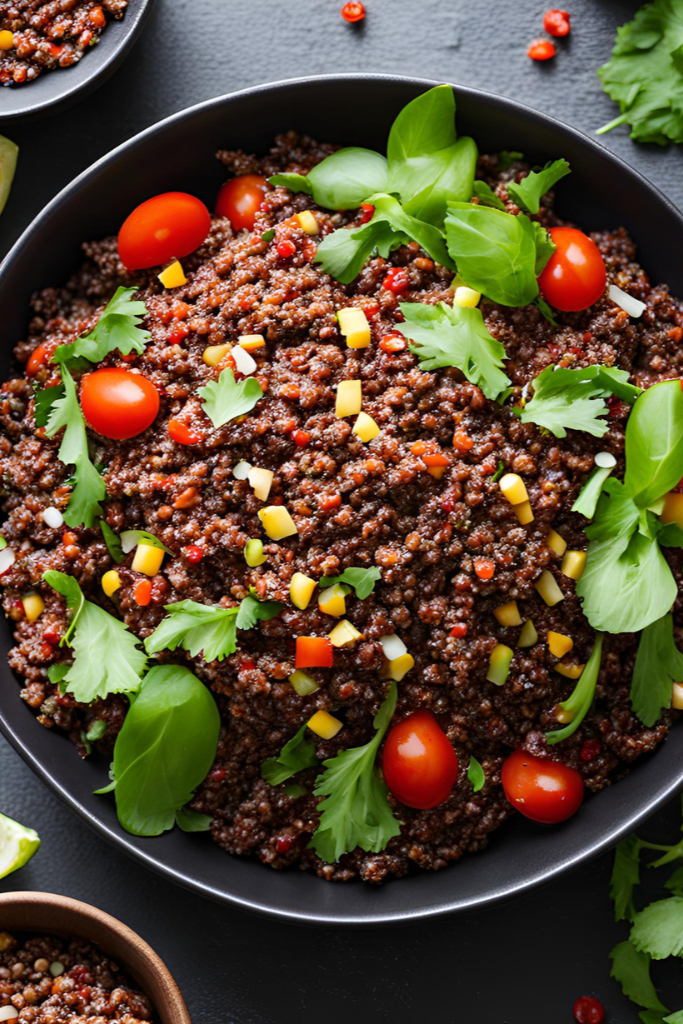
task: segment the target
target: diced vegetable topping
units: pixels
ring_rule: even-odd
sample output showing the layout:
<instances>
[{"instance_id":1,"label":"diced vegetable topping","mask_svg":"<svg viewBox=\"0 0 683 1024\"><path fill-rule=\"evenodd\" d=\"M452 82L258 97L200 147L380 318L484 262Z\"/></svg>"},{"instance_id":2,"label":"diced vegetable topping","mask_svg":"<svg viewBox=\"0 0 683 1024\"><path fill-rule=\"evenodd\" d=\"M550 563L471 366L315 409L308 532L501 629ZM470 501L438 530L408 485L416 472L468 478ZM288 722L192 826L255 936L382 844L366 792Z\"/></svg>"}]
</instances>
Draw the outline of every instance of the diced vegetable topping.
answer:
<instances>
[{"instance_id":1,"label":"diced vegetable topping","mask_svg":"<svg viewBox=\"0 0 683 1024\"><path fill-rule=\"evenodd\" d=\"M517 647L524 648L533 646L538 640L538 634L532 620L527 620L523 626L517 643Z\"/></svg>"},{"instance_id":2,"label":"diced vegetable topping","mask_svg":"<svg viewBox=\"0 0 683 1024\"><path fill-rule=\"evenodd\" d=\"M107 597L111 597L116 591L120 589L122 585L119 573L115 570L109 570L102 576L101 583L102 589Z\"/></svg>"},{"instance_id":3,"label":"diced vegetable topping","mask_svg":"<svg viewBox=\"0 0 683 1024\"><path fill-rule=\"evenodd\" d=\"M346 612L346 604L345 599L346 589L339 583L327 588L320 593L318 600L318 604L319 608L323 613L339 617L343 616Z\"/></svg>"},{"instance_id":4,"label":"diced vegetable topping","mask_svg":"<svg viewBox=\"0 0 683 1024\"><path fill-rule=\"evenodd\" d=\"M329 635L330 643L335 647L342 647L348 644L356 641L363 636L350 621L343 619L333 628Z\"/></svg>"},{"instance_id":5,"label":"diced vegetable topping","mask_svg":"<svg viewBox=\"0 0 683 1024\"><path fill-rule=\"evenodd\" d=\"M367 443L380 433L380 428L372 417L361 411L354 425L352 432L359 437L362 442Z\"/></svg>"},{"instance_id":6,"label":"diced vegetable topping","mask_svg":"<svg viewBox=\"0 0 683 1024\"><path fill-rule=\"evenodd\" d=\"M508 677L511 663L514 653L512 649L505 645L499 643L492 650L489 661L489 667L486 678L490 682L500 686L504 685Z\"/></svg>"},{"instance_id":7,"label":"diced vegetable topping","mask_svg":"<svg viewBox=\"0 0 683 1024\"><path fill-rule=\"evenodd\" d=\"M516 601L512 600L494 609L493 613L497 620L502 626L509 627L522 625L522 619L520 615Z\"/></svg>"},{"instance_id":8,"label":"diced vegetable topping","mask_svg":"<svg viewBox=\"0 0 683 1024\"><path fill-rule=\"evenodd\" d=\"M289 591L291 600L295 607L304 610L308 605L317 585L316 581L302 573L296 572L291 579Z\"/></svg>"},{"instance_id":9,"label":"diced vegetable topping","mask_svg":"<svg viewBox=\"0 0 683 1024\"><path fill-rule=\"evenodd\" d=\"M212 367L216 366L231 352L231 346L228 344L223 344L219 345L209 346L202 352L202 358L205 364Z\"/></svg>"},{"instance_id":10,"label":"diced vegetable topping","mask_svg":"<svg viewBox=\"0 0 683 1024\"><path fill-rule=\"evenodd\" d=\"M362 309L355 307L340 309L337 314L340 331L345 338L348 347L354 349L361 349L369 346L371 342L371 330L365 313Z\"/></svg>"},{"instance_id":11,"label":"diced vegetable topping","mask_svg":"<svg viewBox=\"0 0 683 1024\"><path fill-rule=\"evenodd\" d=\"M328 637L301 636L296 638L295 653L295 665L296 669L311 667L331 667L333 663L333 647Z\"/></svg>"},{"instance_id":12,"label":"diced vegetable topping","mask_svg":"<svg viewBox=\"0 0 683 1024\"><path fill-rule=\"evenodd\" d=\"M562 557L567 549L567 542L555 531L551 529L548 534L546 542L548 546L559 556Z\"/></svg>"},{"instance_id":13,"label":"diced vegetable topping","mask_svg":"<svg viewBox=\"0 0 683 1024\"><path fill-rule=\"evenodd\" d=\"M163 562L164 554L163 549L146 543L140 543L137 546L132 565L133 570L144 574L150 577L155 576L159 571Z\"/></svg>"},{"instance_id":14,"label":"diced vegetable topping","mask_svg":"<svg viewBox=\"0 0 683 1024\"><path fill-rule=\"evenodd\" d=\"M549 649L556 658L560 659L572 650L575 642L569 637L551 630L547 635L547 641Z\"/></svg>"},{"instance_id":15,"label":"diced vegetable topping","mask_svg":"<svg viewBox=\"0 0 683 1024\"><path fill-rule=\"evenodd\" d=\"M297 534L298 530L292 519L290 514L284 506L270 506L266 508L259 510L258 515L262 523L264 530L270 539L277 541Z\"/></svg>"},{"instance_id":16,"label":"diced vegetable topping","mask_svg":"<svg viewBox=\"0 0 683 1024\"><path fill-rule=\"evenodd\" d=\"M343 727L343 723L326 711L321 709L315 713L308 722L308 728L317 735L326 740L332 739Z\"/></svg>"},{"instance_id":17,"label":"diced vegetable topping","mask_svg":"<svg viewBox=\"0 0 683 1024\"><path fill-rule=\"evenodd\" d=\"M271 489L274 475L272 471L266 469L255 467L250 467L248 474L248 479L256 497L263 501L267 500Z\"/></svg>"},{"instance_id":18,"label":"diced vegetable topping","mask_svg":"<svg viewBox=\"0 0 683 1024\"><path fill-rule=\"evenodd\" d=\"M158 276L160 282L166 289L171 289L185 285L187 281L182 265L177 259L163 270Z\"/></svg>"},{"instance_id":19,"label":"diced vegetable topping","mask_svg":"<svg viewBox=\"0 0 683 1024\"><path fill-rule=\"evenodd\" d=\"M568 550L564 555L561 568L562 573L572 579L579 580L583 573L586 564L587 554L585 551L578 551Z\"/></svg>"},{"instance_id":20,"label":"diced vegetable topping","mask_svg":"<svg viewBox=\"0 0 683 1024\"><path fill-rule=\"evenodd\" d=\"M299 225L306 234L313 236L319 234L319 226L313 212L309 210L299 212L295 215L295 219L298 221Z\"/></svg>"},{"instance_id":21,"label":"diced vegetable topping","mask_svg":"<svg viewBox=\"0 0 683 1024\"><path fill-rule=\"evenodd\" d=\"M246 564L250 567L254 568L262 564L266 561L266 557L262 541L258 539L250 539L245 546L244 553Z\"/></svg>"},{"instance_id":22,"label":"diced vegetable topping","mask_svg":"<svg viewBox=\"0 0 683 1024\"><path fill-rule=\"evenodd\" d=\"M360 413L362 402L362 386L360 380L347 380L340 382L337 386L337 393L335 413L337 418L341 418Z\"/></svg>"},{"instance_id":23,"label":"diced vegetable topping","mask_svg":"<svg viewBox=\"0 0 683 1024\"><path fill-rule=\"evenodd\" d=\"M300 696L308 696L319 689L319 685L312 677L297 669L289 676L289 681L296 693Z\"/></svg>"},{"instance_id":24,"label":"diced vegetable topping","mask_svg":"<svg viewBox=\"0 0 683 1024\"><path fill-rule=\"evenodd\" d=\"M535 588L548 607L552 607L563 600L564 596L555 579L551 572L546 569L541 574L535 586Z\"/></svg>"},{"instance_id":25,"label":"diced vegetable topping","mask_svg":"<svg viewBox=\"0 0 683 1024\"><path fill-rule=\"evenodd\" d=\"M503 476L499 481L499 486L502 493L512 505L520 504L528 501L528 494L526 486L523 480L518 474L508 473Z\"/></svg>"},{"instance_id":26,"label":"diced vegetable topping","mask_svg":"<svg viewBox=\"0 0 683 1024\"><path fill-rule=\"evenodd\" d=\"M519 523L522 525L527 525L533 521L534 521L534 515L529 501L524 501L513 506L514 511Z\"/></svg>"},{"instance_id":27,"label":"diced vegetable topping","mask_svg":"<svg viewBox=\"0 0 683 1024\"><path fill-rule=\"evenodd\" d=\"M32 622L36 621L42 614L45 609L45 604L41 596L35 592L31 592L26 594L22 597L22 601L25 617L27 621Z\"/></svg>"},{"instance_id":28,"label":"diced vegetable topping","mask_svg":"<svg viewBox=\"0 0 683 1024\"><path fill-rule=\"evenodd\" d=\"M401 655L396 658L389 660L387 672L387 677L395 681L401 681L406 674L414 667L415 661L412 655L406 652L405 654Z\"/></svg>"},{"instance_id":29,"label":"diced vegetable topping","mask_svg":"<svg viewBox=\"0 0 683 1024\"><path fill-rule=\"evenodd\" d=\"M460 286L455 289L453 302L459 306L466 308L473 308L477 306L481 298L481 293L465 286Z\"/></svg>"}]
</instances>

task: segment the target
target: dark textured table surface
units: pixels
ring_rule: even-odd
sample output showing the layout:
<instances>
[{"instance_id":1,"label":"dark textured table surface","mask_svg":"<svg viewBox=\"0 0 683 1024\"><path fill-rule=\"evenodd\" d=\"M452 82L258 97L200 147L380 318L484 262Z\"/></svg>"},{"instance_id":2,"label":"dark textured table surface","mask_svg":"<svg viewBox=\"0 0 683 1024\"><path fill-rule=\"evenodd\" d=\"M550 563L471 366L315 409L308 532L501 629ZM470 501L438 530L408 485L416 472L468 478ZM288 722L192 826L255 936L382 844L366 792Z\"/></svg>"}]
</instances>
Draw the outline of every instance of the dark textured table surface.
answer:
<instances>
[{"instance_id":1,"label":"dark textured table surface","mask_svg":"<svg viewBox=\"0 0 683 1024\"><path fill-rule=\"evenodd\" d=\"M139 931L169 964L185 994L195 1024L290 1024L425 1020L489 1024L571 1024L573 1000L585 993L597 994L607 1007L609 1024L637 1022L637 1013L609 978L608 949L626 935L623 926L614 924L607 895L611 856L607 856L526 897L488 911L396 929L312 931L255 918L206 901L159 878L106 844L66 809L39 783L5 742L0 740L0 810L39 829L44 845L26 869L0 882L2 889L47 889L93 902ZM13 194L0 222L0 253L4 254L26 224L59 189L101 155L158 119L200 100L262 82L337 71L380 71L430 77L509 95L589 133L613 117L616 109L602 92L594 70L607 59L616 27L633 15L639 4L612 0L571 0L572 34L553 63L539 66L525 58L526 43L540 33L544 4L533 0L367 0L368 18L358 31L339 18L340 0L157 0L146 30L125 64L99 91L80 104L36 122L2 127L22 148ZM603 140L683 207L683 149L635 146L621 128ZM673 842L681 823L677 804L658 814L643 830L651 839ZM665 970L656 974L673 1009L683 1005L683 978Z\"/></svg>"}]
</instances>

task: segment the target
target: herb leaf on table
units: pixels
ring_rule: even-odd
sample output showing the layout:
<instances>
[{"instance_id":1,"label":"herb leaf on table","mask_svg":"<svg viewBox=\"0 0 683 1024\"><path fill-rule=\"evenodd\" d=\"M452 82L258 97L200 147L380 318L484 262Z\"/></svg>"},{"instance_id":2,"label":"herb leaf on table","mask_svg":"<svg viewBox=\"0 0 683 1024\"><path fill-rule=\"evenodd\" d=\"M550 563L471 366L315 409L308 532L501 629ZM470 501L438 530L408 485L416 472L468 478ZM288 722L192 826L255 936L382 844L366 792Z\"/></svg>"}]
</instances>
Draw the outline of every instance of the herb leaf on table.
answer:
<instances>
[{"instance_id":1,"label":"herb leaf on table","mask_svg":"<svg viewBox=\"0 0 683 1024\"><path fill-rule=\"evenodd\" d=\"M659 719L663 710L671 707L672 693L672 683L683 680L683 654L676 647L673 636L673 619L670 612L643 629L640 639L631 686L630 697L633 711L647 728L653 726Z\"/></svg>"},{"instance_id":2,"label":"herb leaf on table","mask_svg":"<svg viewBox=\"0 0 683 1024\"><path fill-rule=\"evenodd\" d=\"M633 900L633 889L640 883L640 861L641 843L637 836L631 835L620 841L615 850L613 868L610 883L610 897L613 901L615 906L615 921L624 920L632 921L635 915L635 908Z\"/></svg>"},{"instance_id":3,"label":"herb leaf on table","mask_svg":"<svg viewBox=\"0 0 683 1024\"><path fill-rule=\"evenodd\" d=\"M516 204L521 209L532 214L539 214L541 198L560 180L571 172L570 164L562 158L548 163L538 172L532 171L518 183L511 181L507 187L509 196Z\"/></svg>"},{"instance_id":4,"label":"herb leaf on table","mask_svg":"<svg viewBox=\"0 0 683 1024\"><path fill-rule=\"evenodd\" d=\"M315 745L304 740L307 724L305 722L295 735L284 746L278 756L264 761L261 768L261 775L270 785L275 786L285 781L301 770L311 767L315 767L318 763L315 752Z\"/></svg>"},{"instance_id":5,"label":"herb leaf on table","mask_svg":"<svg viewBox=\"0 0 683 1024\"><path fill-rule=\"evenodd\" d=\"M93 363L100 362L110 353L118 350L122 355L127 355L134 351L139 354L143 353L145 346L151 336L148 331L139 326L146 313L145 302L131 298L138 289L119 287L103 311L97 324L88 334L78 338L71 344L60 346L54 351L53 360L58 363L70 362L76 359L83 358Z\"/></svg>"},{"instance_id":6,"label":"herb leaf on table","mask_svg":"<svg viewBox=\"0 0 683 1024\"><path fill-rule=\"evenodd\" d=\"M632 942L627 940L616 945L610 952L609 956L612 961L611 976L621 985L624 995L632 1001L647 1009L664 1013L668 1012L657 996L650 974L651 959L648 954L637 949Z\"/></svg>"},{"instance_id":7,"label":"herb leaf on table","mask_svg":"<svg viewBox=\"0 0 683 1024\"><path fill-rule=\"evenodd\" d=\"M198 393L202 401L203 411L209 416L215 428L220 428L232 420L251 411L264 393L258 381L252 376L236 382L232 368L225 368L217 379L198 389Z\"/></svg>"},{"instance_id":8,"label":"herb leaf on table","mask_svg":"<svg viewBox=\"0 0 683 1024\"><path fill-rule=\"evenodd\" d=\"M557 366L548 366L532 381L533 395L521 411L520 418L523 423L532 422L550 431L558 438L564 438L568 429L582 430L600 438L608 431L608 424L604 418L609 411L604 398L614 395L633 404L642 390L628 383L629 372L600 365L593 365L585 368L573 369Z\"/></svg>"}]
</instances>

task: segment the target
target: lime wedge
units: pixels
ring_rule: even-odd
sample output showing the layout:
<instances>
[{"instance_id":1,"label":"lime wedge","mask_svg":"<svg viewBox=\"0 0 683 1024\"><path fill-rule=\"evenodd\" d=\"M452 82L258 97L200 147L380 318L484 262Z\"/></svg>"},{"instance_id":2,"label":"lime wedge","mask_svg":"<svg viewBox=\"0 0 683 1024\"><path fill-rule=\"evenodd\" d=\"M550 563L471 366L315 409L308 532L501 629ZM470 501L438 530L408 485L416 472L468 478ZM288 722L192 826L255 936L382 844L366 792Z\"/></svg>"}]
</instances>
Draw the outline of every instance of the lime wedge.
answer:
<instances>
[{"instance_id":1,"label":"lime wedge","mask_svg":"<svg viewBox=\"0 0 683 1024\"><path fill-rule=\"evenodd\" d=\"M24 826L10 818L0 814L0 879L25 865L35 853L40 845L40 839L37 833L33 830Z\"/></svg>"},{"instance_id":2,"label":"lime wedge","mask_svg":"<svg viewBox=\"0 0 683 1024\"><path fill-rule=\"evenodd\" d=\"M11 188L15 171L19 149L17 145L10 140L3 136L0 136L0 214L4 208Z\"/></svg>"}]
</instances>

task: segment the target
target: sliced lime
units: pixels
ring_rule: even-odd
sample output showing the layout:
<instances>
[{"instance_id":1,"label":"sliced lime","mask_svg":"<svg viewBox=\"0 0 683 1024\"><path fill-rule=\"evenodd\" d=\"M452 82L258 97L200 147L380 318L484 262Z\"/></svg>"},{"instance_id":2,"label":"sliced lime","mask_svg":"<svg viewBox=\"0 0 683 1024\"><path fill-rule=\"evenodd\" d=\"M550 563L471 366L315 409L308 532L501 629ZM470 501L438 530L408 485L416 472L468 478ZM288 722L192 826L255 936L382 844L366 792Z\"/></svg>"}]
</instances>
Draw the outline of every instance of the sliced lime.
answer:
<instances>
[{"instance_id":1,"label":"sliced lime","mask_svg":"<svg viewBox=\"0 0 683 1024\"><path fill-rule=\"evenodd\" d=\"M0 136L0 214L4 208L11 188L15 171L19 149L17 145L10 140L3 136Z\"/></svg>"},{"instance_id":2,"label":"sliced lime","mask_svg":"<svg viewBox=\"0 0 683 1024\"><path fill-rule=\"evenodd\" d=\"M35 853L40 845L40 839L37 833L33 830L24 826L10 818L0 814L0 879L24 866Z\"/></svg>"}]
</instances>

